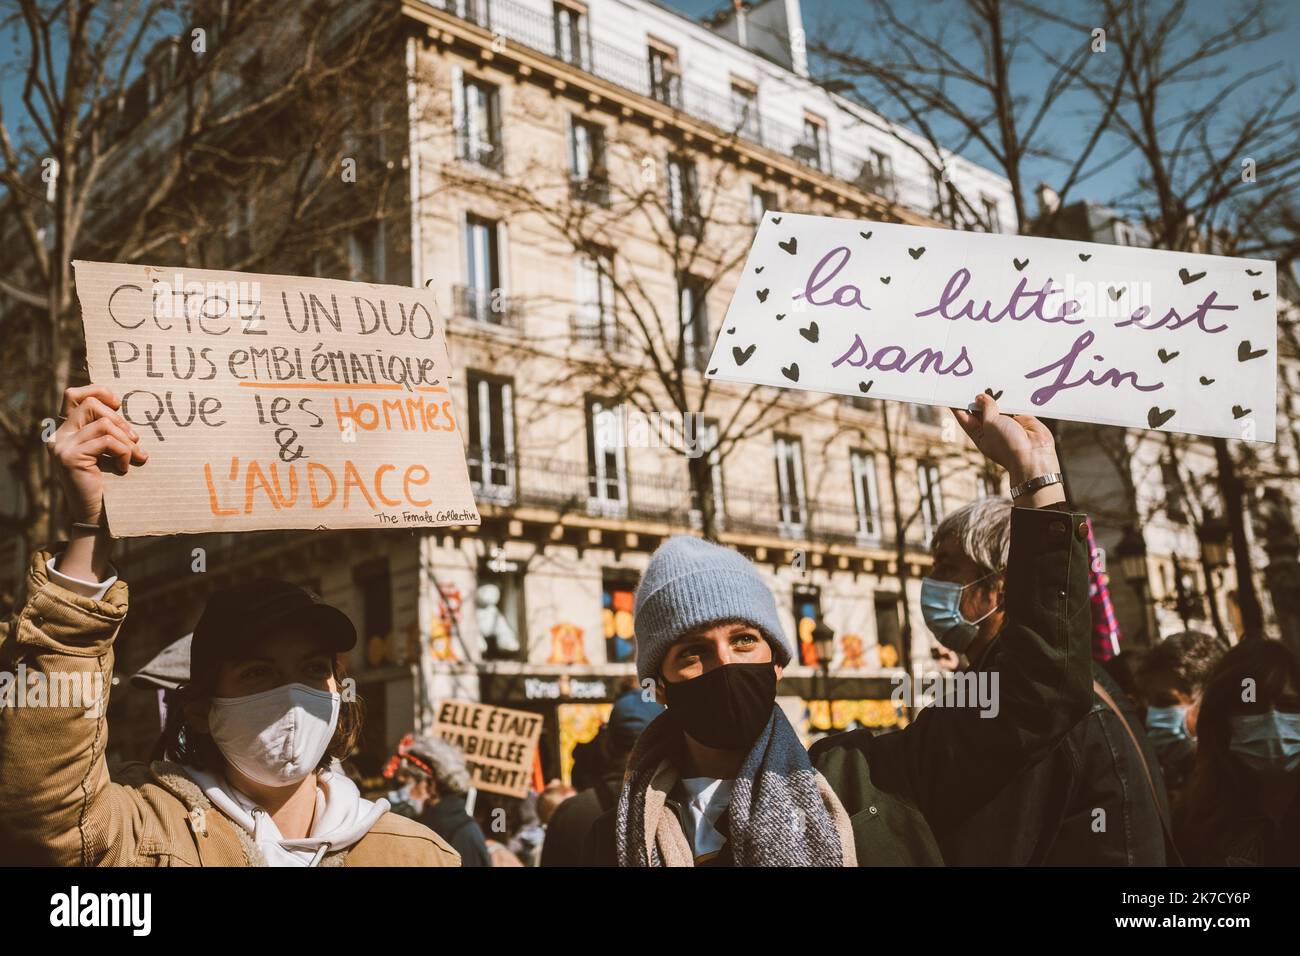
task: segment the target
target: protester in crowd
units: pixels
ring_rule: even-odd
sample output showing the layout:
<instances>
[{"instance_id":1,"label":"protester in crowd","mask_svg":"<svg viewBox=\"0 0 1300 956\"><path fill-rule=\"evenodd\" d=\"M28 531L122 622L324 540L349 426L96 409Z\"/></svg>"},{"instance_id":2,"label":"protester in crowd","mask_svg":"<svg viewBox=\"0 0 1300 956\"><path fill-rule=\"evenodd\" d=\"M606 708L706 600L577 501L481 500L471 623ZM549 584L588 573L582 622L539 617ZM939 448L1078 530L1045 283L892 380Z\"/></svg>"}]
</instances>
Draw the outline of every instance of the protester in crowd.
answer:
<instances>
[{"instance_id":1,"label":"protester in crowd","mask_svg":"<svg viewBox=\"0 0 1300 956\"><path fill-rule=\"evenodd\" d=\"M485 837L492 867L521 867L525 864L511 844L518 848L515 838L524 824L522 809L524 802L520 799L480 790L476 797L474 808L474 818Z\"/></svg>"},{"instance_id":2,"label":"protester in crowd","mask_svg":"<svg viewBox=\"0 0 1300 956\"><path fill-rule=\"evenodd\" d=\"M1186 631L1169 636L1146 651L1137 669L1136 677L1139 691L1146 704L1145 719L1148 735L1155 750L1171 798L1176 798L1182 791L1195 765L1197 708L1201 692L1208 677L1227 650L1225 643L1215 636L1193 631Z\"/></svg>"},{"instance_id":3,"label":"protester in crowd","mask_svg":"<svg viewBox=\"0 0 1300 956\"><path fill-rule=\"evenodd\" d=\"M1211 866L1300 866L1300 657L1281 641L1258 638L1242 641L1224 654L1204 685L1195 726L1197 742L1195 764L1183 802L1176 815L1179 846L1188 864Z\"/></svg>"},{"instance_id":4,"label":"protester in crowd","mask_svg":"<svg viewBox=\"0 0 1300 956\"><path fill-rule=\"evenodd\" d=\"M1100 663L1094 657L1094 667L1104 670L1114 684L1118 686L1129 702L1140 713L1146 713L1146 704L1138 685L1136 674L1142 654L1131 650L1126 650Z\"/></svg>"},{"instance_id":5,"label":"protester in crowd","mask_svg":"<svg viewBox=\"0 0 1300 956\"><path fill-rule=\"evenodd\" d=\"M560 806L548 825L541 860L542 867L581 865L583 844L596 819L616 806L621 791L628 758L640 734L664 709L658 702L645 699L640 689L628 689L618 696L613 705L609 719L596 739L602 742L601 761L605 772L594 784Z\"/></svg>"},{"instance_id":6,"label":"protester in crowd","mask_svg":"<svg viewBox=\"0 0 1300 956\"><path fill-rule=\"evenodd\" d=\"M651 724L636 743L617 808L595 821L583 857L596 865L859 865L942 864L934 831L952 831L1025 767L1042 758L1089 711L1091 626L1085 520L1065 509L1053 439L1046 427L1030 416L1001 416L992 397L980 394L972 410L953 413L985 457L1009 470L1018 507L1012 513L998 656L1000 686L997 716L987 717L974 707L929 707L901 732L877 737L867 730L835 735L806 752L775 700L777 681L794 654L771 593L751 563L736 552L685 535L668 539L654 555L638 587L635 609L638 678L652 682L667 711ZM954 584L949 594L951 614L958 615L964 584Z\"/></svg>"},{"instance_id":7,"label":"protester in crowd","mask_svg":"<svg viewBox=\"0 0 1300 956\"><path fill-rule=\"evenodd\" d=\"M564 784L560 779L552 779L537 799L537 810L539 821L542 827L547 828L558 808L578 793L572 786Z\"/></svg>"},{"instance_id":8,"label":"protester in crowd","mask_svg":"<svg viewBox=\"0 0 1300 956\"><path fill-rule=\"evenodd\" d=\"M453 743L433 737L413 737L399 746L400 769L411 781L407 796L412 805L421 808L416 819L447 841L461 857L461 865L465 867L488 867L493 865L483 831L467 810L468 794L471 782L463 753Z\"/></svg>"},{"instance_id":9,"label":"protester in crowd","mask_svg":"<svg viewBox=\"0 0 1300 956\"><path fill-rule=\"evenodd\" d=\"M389 812L385 801L367 801L334 762L348 754L361 729L361 702L343 698L343 654L354 646L357 634L347 616L289 583L257 580L212 595L193 633L187 682L167 714L162 761L129 764L112 780L105 765L106 707L0 708L0 854L7 862L83 865L392 865L455 866L457 854L429 829ZM66 546L58 553L37 552L33 558L25 602L10 624L0 627L0 670L13 670L20 661L29 673L111 679L115 640L128 610L127 586L110 564L111 540L104 529L102 455L122 471L145 464L148 456L112 393L103 386L67 389L63 422L49 446L54 471L63 486L71 526Z\"/></svg>"},{"instance_id":10,"label":"protester in crowd","mask_svg":"<svg viewBox=\"0 0 1300 956\"><path fill-rule=\"evenodd\" d=\"M1104 670L1095 667L1092 708L1047 755L1006 782L997 796L956 826L934 828L942 855L949 865L1165 866L1168 805L1155 754L1145 738L1139 712ZM966 658L970 665L961 674L976 681L1003 670L1005 598L1013 505L1007 498L984 497L947 515L936 529L932 543L934 566L921 588L921 609L927 625L944 646ZM960 587L960 602L952 597Z\"/></svg>"}]
</instances>

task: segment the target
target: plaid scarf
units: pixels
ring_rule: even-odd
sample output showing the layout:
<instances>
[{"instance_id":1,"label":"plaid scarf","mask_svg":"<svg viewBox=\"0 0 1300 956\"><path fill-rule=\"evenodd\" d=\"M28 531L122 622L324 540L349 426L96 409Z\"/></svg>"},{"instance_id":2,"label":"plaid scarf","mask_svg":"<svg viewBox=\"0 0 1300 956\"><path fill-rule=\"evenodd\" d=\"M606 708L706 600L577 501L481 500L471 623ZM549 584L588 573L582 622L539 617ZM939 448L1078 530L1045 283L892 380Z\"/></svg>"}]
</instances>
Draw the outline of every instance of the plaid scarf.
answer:
<instances>
[{"instance_id":1,"label":"plaid scarf","mask_svg":"<svg viewBox=\"0 0 1300 956\"><path fill-rule=\"evenodd\" d=\"M774 704L772 717L749 751L733 783L731 799L726 812L733 860L736 866L857 866L849 817L826 781L812 766L805 750L781 709ZM629 768L617 809L617 851L620 866L694 866L694 855L676 816L665 801L680 777L673 759L682 746L681 731L664 712L641 735L629 760Z\"/></svg>"}]
</instances>

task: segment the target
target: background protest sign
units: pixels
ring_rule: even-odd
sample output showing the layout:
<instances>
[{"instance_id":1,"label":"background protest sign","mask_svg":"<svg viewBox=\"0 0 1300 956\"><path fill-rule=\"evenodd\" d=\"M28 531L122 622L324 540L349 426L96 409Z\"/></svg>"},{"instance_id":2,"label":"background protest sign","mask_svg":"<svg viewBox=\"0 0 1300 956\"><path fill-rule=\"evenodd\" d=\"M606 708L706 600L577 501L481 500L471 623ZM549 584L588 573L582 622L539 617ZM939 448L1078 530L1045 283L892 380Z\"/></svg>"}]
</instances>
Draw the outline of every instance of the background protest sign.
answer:
<instances>
[{"instance_id":1,"label":"background protest sign","mask_svg":"<svg viewBox=\"0 0 1300 956\"><path fill-rule=\"evenodd\" d=\"M451 373L445 335L431 292L416 289L324 279L74 261L91 381L111 387L151 457L124 477L106 474L105 497L111 532L116 537L171 533L289 528L355 528L432 526L479 523L448 381Z\"/></svg>"},{"instance_id":2,"label":"background protest sign","mask_svg":"<svg viewBox=\"0 0 1300 956\"><path fill-rule=\"evenodd\" d=\"M1276 378L1276 270L1271 262L1029 237L978 233L768 212L760 226L708 364L707 374L718 379L964 408L978 391L990 391L1004 411L1064 419L1262 441L1274 441Z\"/></svg>"},{"instance_id":3,"label":"background protest sign","mask_svg":"<svg viewBox=\"0 0 1300 956\"><path fill-rule=\"evenodd\" d=\"M439 705L432 734L456 745L464 753L473 784L477 788L516 797L526 796L529 788L536 749L542 728L543 715L469 701L447 700Z\"/></svg>"}]
</instances>

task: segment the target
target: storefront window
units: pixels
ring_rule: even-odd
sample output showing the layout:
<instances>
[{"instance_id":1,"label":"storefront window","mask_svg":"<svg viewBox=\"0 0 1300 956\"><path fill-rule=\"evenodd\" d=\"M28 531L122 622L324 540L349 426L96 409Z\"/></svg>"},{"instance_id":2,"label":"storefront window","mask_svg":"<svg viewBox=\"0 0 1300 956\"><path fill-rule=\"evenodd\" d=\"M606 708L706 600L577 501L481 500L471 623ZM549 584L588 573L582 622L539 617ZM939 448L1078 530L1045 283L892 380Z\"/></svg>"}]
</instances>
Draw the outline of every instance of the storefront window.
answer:
<instances>
[{"instance_id":1,"label":"storefront window","mask_svg":"<svg viewBox=\"0 0 1300 956\"><path fill-rule=\"evenodd\" d=\"M633 660L635 652L633 625L633 613L636 583L635 579L619 575L606 576L603 584L602 603L603 632L606 640L606 658L608 662L619 663Z\"/></svg>"},{"instance_id":2,"label":"storefront window","mask_svg":"<svg viewBox=\"0 0 1300 956\"><path fill-rule=\"evenodd\" d=\"M813 642L813 631L821 619L820 592L818 588L812 586L796 585L794 592L794 613L799 643L800 663L814 667L820 663Z\"/></svg>"},{"instance_id":3,"label":"storefront window","mask_svg":"<svg viewBox=\"0 0 1300 956\"><path fill-rule=\"evenodd\" d=\"M523 601L523 575L514 562L505 561L498 555L483 561L480 565L475 596L475 610L482 655L485 660L527 660L527 648Z\"/></svg>"}]
</instances>

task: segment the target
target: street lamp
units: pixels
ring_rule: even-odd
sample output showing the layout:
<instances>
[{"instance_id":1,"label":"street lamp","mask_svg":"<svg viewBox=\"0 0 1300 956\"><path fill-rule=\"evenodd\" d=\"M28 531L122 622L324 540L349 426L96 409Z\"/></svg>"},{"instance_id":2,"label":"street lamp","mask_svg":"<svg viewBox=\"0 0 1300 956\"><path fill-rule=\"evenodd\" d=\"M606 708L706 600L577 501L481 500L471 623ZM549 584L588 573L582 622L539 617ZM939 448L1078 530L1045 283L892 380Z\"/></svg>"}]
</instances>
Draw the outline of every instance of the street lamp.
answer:
<instances>
[{"instance_id":1,"label":"street lamp","mask_svg":"<svg viewBox=\"0 0 1300 956\"><path fill-rule=\"evenodd\" d=\"M1147 596L1148 580L1147 549L1141 533L1136 527L1128 526L1115 550L1122 576L1134 590L1138 598L1148 636L1145 643L1150 643L1155 631L1150 618L1152 611Z\"/></svg>"},{"instance_id":2,"label":"street lamp","mask_svg":"<svg viewBox=\"0 0 1300 956\"><path fill-rule=\"evenodd\" d=\"M822 698L826 700L829 729L833 733L835 729L830 694L829 671L834 651L834 642L835 632L823 623L819 622L812 630L812 640L813 648L817 658L822 680Z\"/></svg>"},{"instance_id":3,"label":"street lamp","mask_svg":"<svg viewBox=\"0 0 1300 956\"><path fill-rule=\"evenodd\" d=\"M1197 534L1206 562L1213 571L1226 567L1229 530L1228 523L1221 516L1213 515L1202 522Z\"/></svg>"}]
</instances>

